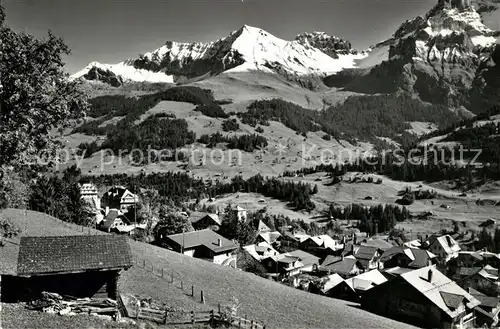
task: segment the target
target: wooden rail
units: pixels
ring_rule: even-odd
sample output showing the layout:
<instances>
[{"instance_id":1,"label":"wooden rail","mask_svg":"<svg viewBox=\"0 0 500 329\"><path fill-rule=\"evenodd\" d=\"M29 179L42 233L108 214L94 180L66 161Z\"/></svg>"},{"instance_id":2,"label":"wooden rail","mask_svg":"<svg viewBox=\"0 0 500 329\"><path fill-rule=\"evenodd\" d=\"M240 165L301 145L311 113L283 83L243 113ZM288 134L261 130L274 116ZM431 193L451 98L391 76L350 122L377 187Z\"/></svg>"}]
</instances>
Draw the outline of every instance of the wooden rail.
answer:
<instances>
[{"instance_id":1,"label":"wooden rail","mask_svg":"<svg viewBox=\"0 0 500 329\"><path fill-rule=\"evenodd\" d=\"M203 323L211 323L215 321L225 321L236 327L244 329L265 329L267 327L245 317L234 316L229 319L224 319L222 314L213 310L209 311L176 311L160 310L140 307L136 318L139 319L155 322L159 324L166 324L177 325Z\"/></svg>"}]
</instances>

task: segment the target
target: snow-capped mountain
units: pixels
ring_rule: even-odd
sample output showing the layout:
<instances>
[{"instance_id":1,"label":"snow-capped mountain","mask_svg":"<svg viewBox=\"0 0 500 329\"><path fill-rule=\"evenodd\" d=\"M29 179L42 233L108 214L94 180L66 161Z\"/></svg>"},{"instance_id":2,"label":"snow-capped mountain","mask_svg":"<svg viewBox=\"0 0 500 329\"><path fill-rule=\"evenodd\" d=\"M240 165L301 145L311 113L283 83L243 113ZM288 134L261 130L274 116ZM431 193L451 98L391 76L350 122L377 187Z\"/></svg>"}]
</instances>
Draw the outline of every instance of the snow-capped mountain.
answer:
<instances>
[{"instance_id":1,"label":"snow-capped mountain","mask_svg":"<svg viewBox=\"0 0 500 329\"><path fill-rule=\"evenodd\" d=\"M472 111L496 103L500 100L500 83L498 79L500 59L500 34L493 18L496 14L496 23L500 20L500 1L439 0L438 4L425 15L403 23L390 39L371 48L369 55L357 63L359 68L356 72L348 71L330 77L325 80L328 85L343 86L347 89L366 93L405 91L417 94L423 100L435 103L441 103L457 108L464 105ZM488 89L488 97L482 93Z\"/></svg>"},{"instance_id":2,"label":"snow-capped mountain","mask_svg":"<svg viewBox=\"0 0 500 329\"><path fill-rule=\"evenodd\" d=\"M131 59L113 65L94 62L72 76L74 78L83 78L87 80L97 80L118 86L128 81L141 82L181 82L187 79L196 79L205 78L225 72L236 72L256 70L275 73L291 78L313 75L322 76L335 73L347 68L355 68L355 61L364 57L365 53L359 53L351 49L350 43L339 38L331 37L323 33L317 33L299 35L294 41L285 41L261 29L245 25L225 38L209 43L182 43L169 41L163 46L136 59Z\"/></svg>"}]
</instances>

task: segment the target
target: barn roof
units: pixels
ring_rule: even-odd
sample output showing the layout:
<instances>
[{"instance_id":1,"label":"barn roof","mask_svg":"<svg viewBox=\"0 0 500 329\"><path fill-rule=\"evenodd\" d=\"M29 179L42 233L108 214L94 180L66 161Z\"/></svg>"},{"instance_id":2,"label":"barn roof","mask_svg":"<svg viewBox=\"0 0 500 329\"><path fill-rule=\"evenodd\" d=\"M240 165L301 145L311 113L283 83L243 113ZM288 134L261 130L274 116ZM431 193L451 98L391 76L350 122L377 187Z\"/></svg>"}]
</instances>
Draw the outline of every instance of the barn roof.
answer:
<instances>
[{"instance_id":1,"label":"barn roof","mask_svg":"<svg viewBox=\"0 0 500 329\"><path fill-rule=\"evenodd\" d=\"M80 272L91 270L124 269L132 266L133 262L130 246L126 237L111 235L79 235L73 236L33 237L21 237L18 259L17 274L22 276L29 275L58 274Z\"/></svg>"}]
</instances>

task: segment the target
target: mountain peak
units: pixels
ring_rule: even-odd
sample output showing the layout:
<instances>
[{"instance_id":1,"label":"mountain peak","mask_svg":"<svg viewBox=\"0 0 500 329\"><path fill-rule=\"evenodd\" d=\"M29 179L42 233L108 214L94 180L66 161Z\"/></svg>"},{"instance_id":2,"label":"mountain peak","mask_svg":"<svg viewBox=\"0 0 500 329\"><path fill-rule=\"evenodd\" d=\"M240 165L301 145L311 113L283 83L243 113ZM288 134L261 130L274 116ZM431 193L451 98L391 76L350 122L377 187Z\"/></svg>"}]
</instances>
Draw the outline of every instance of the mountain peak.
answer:
<instances>
[{"instance_id":1,"label":"mountain peak","mask_svg":"<svg viewBox=\"0 0 500 329\"><path fill-rule=\"evenodd\" d=\"M225 72L251 71L255 70L278 74L295 81L301 77L313 75L320 76L334 73L346 68L351 68L355 66L355 60L362 56L352 51L350 43L337 37L331 37L323 32L316 32L300 35L293 41L283 40L262 29L245 24L224 38L211 42L184 43L169 41L159 48L150 52L145 53L138 58L127 60L118 64L110 65L93 62L73 77L82 77L88 80L101 80L101 77L112 77L116 85L121 81L146 81L150 78L167 82L171 81L184 82L193 79L207 78Z\"/></svg>"}]
</instances>

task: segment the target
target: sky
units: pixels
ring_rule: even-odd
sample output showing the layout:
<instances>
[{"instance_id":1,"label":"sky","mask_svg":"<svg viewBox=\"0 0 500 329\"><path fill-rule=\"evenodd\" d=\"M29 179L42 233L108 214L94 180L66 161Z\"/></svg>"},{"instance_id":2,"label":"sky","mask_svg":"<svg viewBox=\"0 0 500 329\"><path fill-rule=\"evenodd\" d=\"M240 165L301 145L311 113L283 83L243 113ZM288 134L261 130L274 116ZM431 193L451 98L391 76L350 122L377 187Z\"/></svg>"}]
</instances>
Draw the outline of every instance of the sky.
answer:
<instances>
[{"instance_id":1,"label":"sky","mask_svg":"<svg viewBox=\"0 0 500 329\"><path fill-rule=\"evenodd\" d=\"M116 63L160 47L167 41L213 41L225 36L244 25L259 27L282 39L291 40L299 33L317 31L322 31L349 40L356 49L364 49L387 38L406 20L426 13L438 0L251 0L71 0L1 0L7 15L6 23L13 29L43 37L49 29L56 35L63 38L72 51L71 55L66 58L66 70L70 73L74 73L93 61L104 63Z\"/></svg>"}]
</instances>

